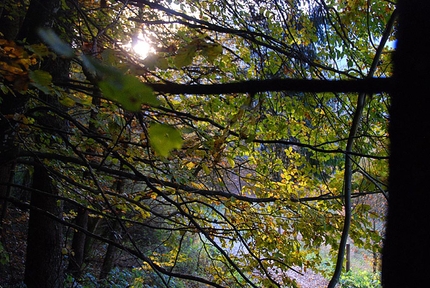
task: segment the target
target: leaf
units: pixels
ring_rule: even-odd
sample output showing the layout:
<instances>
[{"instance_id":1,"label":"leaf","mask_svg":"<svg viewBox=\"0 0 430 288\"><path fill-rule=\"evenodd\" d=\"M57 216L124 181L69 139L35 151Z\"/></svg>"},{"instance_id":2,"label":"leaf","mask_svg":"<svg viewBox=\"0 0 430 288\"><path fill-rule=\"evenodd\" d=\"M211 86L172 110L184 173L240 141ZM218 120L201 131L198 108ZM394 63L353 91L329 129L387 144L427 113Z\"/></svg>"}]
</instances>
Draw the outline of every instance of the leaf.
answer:
<instances>
[{"instance_id":1,"label":"leaf","mask_svg":"<svg viewBox=\"0 0 430 288\"><path fill-rule=\"evenodd\" d=\"M155 152L161 156L168 157L170 153L173 149L181 149L183 142L183 140L179 131L175 128L169 125L161 124L153 123L148 130L150 142L151 147L155 150Z\"/></svg>"},{"instance_id":2,"label":"leaf","mask_svg":"<svg viewBox=\"0 0 430 288\"><path fill-rule=\"evenodd\" d=\"M223 50L221 45L216 43L214 44L209 44L204 47L202 51L203 56L210 62L212 62L220 55L221 55Z\"/></svg>"},{"instance_id":3,"label":"leaf","mask_svg":"<svg viewBox=\"0 0 430 288\"><path fill-rule=\"evenodd\" d=\"M233 158L229 156L227 156L227 160L230 166L233 168L235 167L235 162Z\"/></svg>"},{"instance_id":4,"label":"leaf","mask_svg":"<svg viewBox=\"0 0 430 288\"><path fill-rule=\"evenodd\" d=\"M113 77L121 77L124 73L118 69L109 64L107 65L106 65L102 63L98 60L90 56L84 55L81 56L83 64L88 71L89 73L93 74L94 77L104 79L102 78Z\"/></svg>"},{"instance_id":5,"label":"leaf","mask_svg":"<svg viewBox=\"0 0 430 288\"><path fill-rule=\"evenodd\" d=\"M156 66L157 67L162 70L164 70L168 69L168 62L165 56L157 54L150 54L142 61L149 70L154 70Z\"/></svg>"},{"instance_id":6,"label":"leaf","mask_svg":"<svg viewBox=\"0 0 430 288\"><path fill-rule=\"evenodd\" d=\"M50 94L51 92L52 77L48 72L41 70L36 70L34 71L29 71L29 77L31 81L31 85L35 87L41 91L46 94Z\"/></svg>"},{"instance_id":7,"label":"leaf","mask_svg":"<svg viewBox=\"0 0 430 288\"><path fill-rule=\"evenodd\" d=\"M158 57L156 62L155 63L155 67L156 65L159 69L164 70L168 69L168 62L166 58L164 57Z\"/></svg>"},{"instance_id":8,"label":"leaf","mask_svg":"<svg viewBox=\"0 0 430 288\"><path fill-rule=\"evenodd\" d=\"M142 103L153 106L157 106L161 104L150 87L146 85L137 78L131 75L125 75L124 72L112 66L106 65L91 57L84 56L82 57L84 65L93 75L103 79L98 84L105 98L117 102L126 110L134 112L140 111Z\"/></svg>"},{"instance_id":9,"label":"leaf","mask_svg":"<svg viewBox=\"0 0 430 288\"><path fill-rule=\"evenodd\" d=\"M56 55L51 51L50 51L48 47L45 44L41 43L36 43L38 44L33 44L25 47L32 52L40 58L52 55Z\"/></svg>"},{"instance_id":10,"label":"leaf","mask_svg":"<svg viewBox=\"0 0 430 288\"><path fill-rule=\"evenodd\" d=\"M206 175L210 175L211 173L211 172L208 166L204 163L202 163L201 166Z\"/></svg>"},{"instance_id":11,"label":"leaf","mask_svg":"<svg viewBox=\"0 0 430 288\"><path fill-rule=\"evenodd\" d=\"M181 68L185 66L187 66L191 64L196 53L196 46L194 45L187 45L187 46L180 48L175 56L173 60L174 64L177 68Z\"/></svg>"},{"instance_id":12,"label":"leaf","mask_svg":"<svg viewBox=\"0 0 430 288\"><path fill-rule=\"evenodd\" d=\"M72 58L74 55L74 51L70 46L70 45L66 43L56 35L56 34L53 30L49 29L42 29L42 28L37 31L42 40L50 46L52 50L54 50L58 55L63 56L68 58Z\"/></svg>"},{"instance_id":13,"label":"leaf","mask_svg":"<svg viewBox=\"0 0 430 288\"><path fill-rule=\"evenodd\" d=\"M153 106L157 106L160 104L158 100L154 94L152 89L148 86L143 83L135 77L130 75L118 75L115 77L107 77L106 80L99 82L99 86L104 96L109 99L117 102L126 110L135 112L140 111L142 104L147 104Z\"/></svg>"}]
</instances>

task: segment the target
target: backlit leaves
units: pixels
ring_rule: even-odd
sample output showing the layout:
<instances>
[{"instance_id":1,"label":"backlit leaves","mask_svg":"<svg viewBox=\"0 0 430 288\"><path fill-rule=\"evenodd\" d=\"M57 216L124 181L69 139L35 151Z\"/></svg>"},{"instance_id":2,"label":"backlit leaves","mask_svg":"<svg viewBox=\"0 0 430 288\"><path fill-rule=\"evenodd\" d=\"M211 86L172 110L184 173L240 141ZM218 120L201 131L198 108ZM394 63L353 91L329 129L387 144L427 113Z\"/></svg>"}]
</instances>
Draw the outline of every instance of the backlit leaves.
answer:
<instances>
[{"instance_id":1,"label":"backlit leaves","mask_svg":"<svg viewBox=\"0 0 430 288\"><path fill-rule=\"evenodd\" d=\"M150 87L146 85L135 76L126 74L122 71L110 65L105 65L92 57L83 56L82 58L85 66L94 76L102 79L98 84L104 96L108 99L117 102L126 110L135 112L140 111L143 104L154 106L158 106L160 103Z\"/></svg>"},{"instance_id":2,"label":"backlit leaves","mask_svg":"<svg viewBox=\"0 0 430 288\"><path fill-rule=\"evenodd\" d=\"M195 45L188 45L179 49L178 49L177 53L174 58L173 60L174 64L177 68L179 68L190 65L192 63L193 59L196 54L197 48Z\"/></svg>"},{"instance_id":3,"label":"backlit leaves","mask_svg":"<svg viewBox=\"0 0 430 288\"><path fill-rule=\"evenodd\" d=\"M202 50L202 54L209 62L213 62L216 58L222 54L223 49L221 45L216 43L214 44L208 44L204 46Z\"/></svg>"},{"instance_id":4,"label":"backlit leaves","mask_svg":"<svg viewBox=\"0 0 430 288\"><path fill-rule=\"evenodd\" d=\"M150 53L143 61L143 62L148 69L153 70L157 67L158 68L164 70L168 69L168 61L164 55L160 54L156 54Z\"/></svg>"},{"instance_id":5,"label":"backlit leaves","mask_svg":"<svg viewBox=\"0 0 430 288\"><path fill-rule=\"evenodd\" d=\"M197 54L197 52L201 53L207 60L207 61L212 63L216 58L222 54L223 49L221 45L217 43L211 43L207 42L203 39L199 38L196 38L189 43L185 46L178 49L173 59L173 62L176 67L179 68L190 65L193 61Z\"/></svg>"},{"instance_id":6,"label":"backlit leaves","mask_svg":"<svg viewBox=\"0 0 430 288\"><path fill-rule=\"evenodd\" d=\"M142 105L146 104L154 106L160 105L151 88L140 81L140 80L133 76L114 73L113 75L109 75L103 80L99 82L99 86L104 96L109 99L119 103L126 110L135 112L140 111Z\"/></svg>"},{"instance_id":7,"label":"backlit leaves","mask_svg":"<svg viewBox=\"0 0 430 288\"><path fill-rule=\"evenodd\" d=\"M19 45L13 41L8 40L4 39L0 39L0 79L3 78L8 81L14 83L15 89L23 91L27 89L28 81L28 74L30 67L38 62L39 54L33 53L32 48L37 48L36 45L27 47L29 51L28 52L25 46Z\"/></svg>"},{"instance_id":8,"label":"backlit leaves","mask_svg":"<svg viewBox=\"0 0 430 288\"><path fill-rule=\"evenodd\" d=\"M183 142L180 132L172 126L164 124L153 123L148 130L150 141L151 146L157 154L164 157L168 157L170 152L174 149L181 149Z\"/></svg>"},{"instance_id":9,"label":"backlit leaves","mask_svg":"<svg viewBox=\"0 0 430 288\"><path fill-rule=\"evenodd\" d=\"M59 97L59 102L70 108L72 149L60 149L61 153L80 158L75 151L88 151L84 156L95 165L110 165L108 171L115 171L121 164L133 171L132 181L139 189L128 188L119 195L112 186L115 177L100 169L97 176L104 189L113 192L109 200L122 212L120 216L142 222L149 219L171 231L172 244L177 246L176 235L201 234L206 231L209 238L220 242L239 269L251 275L260 274L254 280L265 287L274 286L263 274L269 268L287 270L289 266L317 266L319 259L315 247L326 244L336 247L343 220L342 207L344 148L356 102L356 95L325 93L292 93L284 91L270 93L206 95L161 94L157 97L146 83L217 84L254 79L296 78L340 79L360 76L374 52L366 37L351 40L354 45L342 38L351 34L343 28L361 29L356 35L367 35L367 30L357 13L342 13L354 2L354 11L366 12L365 1L329 1L330 9L309 6L305 12L296 7L297 1L238 1L232 6L226 1L180 1L185 7L214 26L173 15L172 24L166 22L164 11L139 7L145 30L155 47L174 47L174 49L158 49L144 59L136 60L118 47L119 40L126 44L139 25L130 25L130 19L122 19L114 8L127 7L120 1L102 9L88 9L89 1L83 1L82 9L92 17L97 16L99 28L83 27L73 30L83 34L69 39L84 39L90 43L97 35L98 47L84 52L95 52L94 57L79 55L51 31L42 30L41 37L60 57L75 57L70 93ZM382 94L369 98L354 153L386 155L387 97ZM0 72L6 84L2 83L0 90L7 92L12 81L24 79L32 86L46 93L52 92L51 74L38 70L28 73L30 57L21 50L9 51L1 60ZM378 185L356 172L354 193L372 192L385 182L386 163L353 155L357 163L353 170L372 175ZM368 213L363 205L357 205L354 230L351 236L359 239L369 237L360 227L368 224L364 219ZM226 266L214 262L208 276L229 288L244 280L218 279L214 271L225 271ZM52 167L79 182L91 183L89 178L82 180L79 172L88 168L76 164L76 169ZM175 252L182 258L181 250L176 249L163 261L154 253L153 261L169 264ZM42 149L52 151L53 137L46 131ZM165 200L159 201L160 193L145 183L138 175L142 175L162 190ZM150 205L128 202L126 197L141 202L157 200L156 212ZM50 56L43 45L32 50L39 57ZM212 258L226 264L224 255L213 253ZM103 207L103 199L93 198L93 207ZM386 1L378 1L378 11L383 11ZM386 73L388 64L384 64L380 73ZM277 260L269 263L260 260L265 258ZM2 48L15 46L4 42ZM387 54L383 63L391 62ZM117 16L122 20L112 25ZM234 254L232 247L240 247ZM129 171L118 171L124 176ZM183 189L178 184L189 185ZM316 17L332 17L322 20ZM77 85L82 89L72 90Z\"/></svg>"}]
</instances>

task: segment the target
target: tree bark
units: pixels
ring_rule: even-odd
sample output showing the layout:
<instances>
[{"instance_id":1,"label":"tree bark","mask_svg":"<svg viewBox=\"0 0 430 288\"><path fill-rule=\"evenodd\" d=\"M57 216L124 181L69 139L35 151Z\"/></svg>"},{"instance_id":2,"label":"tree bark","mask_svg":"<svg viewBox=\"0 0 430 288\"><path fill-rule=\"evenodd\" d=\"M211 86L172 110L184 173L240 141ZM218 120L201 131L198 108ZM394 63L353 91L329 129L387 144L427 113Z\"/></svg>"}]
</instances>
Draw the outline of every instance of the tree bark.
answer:
<instances>
[{"instance_id":1,"label":"tree bark","mask_svg":"<svg viewBox=\"0 0 430 288\"><path fill-rule=\"evenodd\" d=\"M85 252L86 234L79 231L75 231L73 236L72 247L73 255L70 256L68 270L75 278L79 278L81 276L82 268L83 262L84 264ZM88 230L88 222L89 214L88 210L84 208L80 208L77 215L75 219L77 225L84 229L84 230Z\"/></svg>"},{"instance_id":2,"label":"tree bark","mask_svg":"<svg viewBox=\"0 0 430 288\"><path fill-rule=\"evenodd\" d=\"M114 265L115 256L117 249L118 248L113 245L109 244L108 245L101 269L100 275L99 278L101 279L105 279L108 275L109 273L112 269ZM119 228L118 222L115 219L113 225L112 223L111 231L109 231L109 240L117 241L116 237L115 236Z\"/></svg>"},{"instance_id":3,"label":"tree bark","mask_svg":"<svg viewBox=\"0 0 430 288\"><path fill-rule=\"evenodd\" d=\"M430 60L429 53L430 39L427 34L430 29L430 20L428 13L430 6L430 2L425 0L398 0L399 17L398 42L395 58L394 83L390 116L390 138L391 144L389 190L389 203L387 227L383 253L382 277L383 287L426 287L428 283L428 272L430 268L430 228L429 213L430 193L429 189L430 163L430 155L428 151L430 146L430 119L429 114L430 81Z\"/></svg>"},{"instance_id":4,"label":"tree bark","mask_svg":"<svg viewBox=\"0 0 430 288\"><path fill-rule=\"evenodd\" d=\"M4 217L6 217L8 206L8 202L4 198L10 196L10 187L5 183L9 183L13 176L13 172L15 165L15 159L18 152L18 148L15 142L16 133L15 130L18 125L12 123L7 117L16 113L23 113L24 109L25 103L29 97L18 93L13 94L0 92L0 97L2 101L0 105L0 184L0 198L0 225L2 225ZM5 6L0 9L0 32L5 39L14 40L19 28L25 11L19 11L9 3L5 3ZM0 239L3 240L3 239L0 232Z\"/></svg>"},{"instance_id":5,"label":"tree bark","mask_svg":"<svg viewBox=\"0 0 430 288\"><path fill-rule=\"evenodd\" d=\"M109 244L105 255L99 279L103 279L107 277L109 273L112 269L114 265L115 256L117 249L118 248L113 245ZM114 220L113 224L108 226L112 229L109 232L109 239L114 241L118 241L117 236L120 234L121 228L119 216L118 218ZM116 185L116 189L119 194L123 192L124 188L124 180L122 179L117 179ZM110 209L114 209L111 206Z\"/></svg>"},{"instance_id":6,"label":"tree bark","mask_svg":"<svg viewBox=\"0 0 430 288\"><path fill-rule=\"evenodd\" d=\"M28 288L39 287L51 287L49 288L63 287L64 276L63 275L63 268L61 248L63 236L62 225L48 217L43 211L56 215L61 217L62 209L62 205L54 196L58 193L52 183L43 165L35 166L33 182L33 187L40 192L32 192L31 199L31 205L38 210L32 209L29 224L25 273L25 283Z\"/></svg>"},{"instance_id":7,"label":"tree bark","mask_svg":"<svg viewBox=\"0 0 430 288\"><path fill-rule=\"evenodd\" d=\"M32 192L30 216L28 233L25 275L24 281L29 288L40 287L61 288L64 284L64 274L62 249L63 239L62 225L44 214L49 213L57 217L62 218L62 203L57 200L58 191L54 186L46 168L40 163L34 167L33 182L33 187L40 192ZM55 31L61 31L60 26L64 29L69 29L70 24L61 7L62 0L52 0L44 1L32 0L21 28L16 39L25 40L30 44L41 42L36 30L42 27L51 28ZM60 81L68 77L70 60L59 57L55 59L44 59L42 68L51 74L53 81ZM48 115L43 115L36 120L39 125L62 130L65 122L57 117ZM39 97L52 106L60 107L57 97L39 93Z\"/></svg>"}]
</instances>

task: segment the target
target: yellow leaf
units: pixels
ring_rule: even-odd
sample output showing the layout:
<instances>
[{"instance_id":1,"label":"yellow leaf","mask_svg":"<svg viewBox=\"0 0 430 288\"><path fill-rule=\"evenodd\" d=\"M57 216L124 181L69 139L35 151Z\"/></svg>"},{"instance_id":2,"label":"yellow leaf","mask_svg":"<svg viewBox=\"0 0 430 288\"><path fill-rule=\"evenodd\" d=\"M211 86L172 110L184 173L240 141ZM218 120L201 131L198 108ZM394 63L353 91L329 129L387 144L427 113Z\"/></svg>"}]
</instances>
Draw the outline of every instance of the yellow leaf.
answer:
<instances>
[{"instance_id":1,"label":"yellow leaf","mask_svg":"<svg viewBox=\"0 0 430 288\"><path fill-rule=\"evenodd\" d=\"M197 165L195 163L191 162L190 162L186 164L186 167L189 169L191 169L195 167Z\"/></svg>"}]
</instances>

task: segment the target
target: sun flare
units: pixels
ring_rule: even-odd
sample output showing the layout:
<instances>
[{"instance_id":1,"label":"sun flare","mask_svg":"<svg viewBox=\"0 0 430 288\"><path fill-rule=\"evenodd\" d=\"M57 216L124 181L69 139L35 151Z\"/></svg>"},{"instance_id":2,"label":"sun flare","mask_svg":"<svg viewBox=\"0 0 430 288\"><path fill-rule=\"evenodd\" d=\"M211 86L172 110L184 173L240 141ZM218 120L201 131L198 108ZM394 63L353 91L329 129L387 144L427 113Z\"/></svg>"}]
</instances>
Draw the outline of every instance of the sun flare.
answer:
<instances>
[{"instance_id":1,"label":"sun flare","mask_svg":"<svg viewBox=\"0 0 430 288\"><path fill-rule=\"evenodd\" d=\"M149 53L151 49L151 46L144 40L140 38L139 37L132 47L133 51L137 54L142 58L145 58Z\"/></svg>"}]
</instances>

